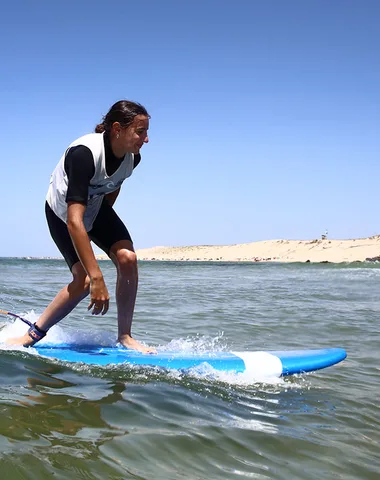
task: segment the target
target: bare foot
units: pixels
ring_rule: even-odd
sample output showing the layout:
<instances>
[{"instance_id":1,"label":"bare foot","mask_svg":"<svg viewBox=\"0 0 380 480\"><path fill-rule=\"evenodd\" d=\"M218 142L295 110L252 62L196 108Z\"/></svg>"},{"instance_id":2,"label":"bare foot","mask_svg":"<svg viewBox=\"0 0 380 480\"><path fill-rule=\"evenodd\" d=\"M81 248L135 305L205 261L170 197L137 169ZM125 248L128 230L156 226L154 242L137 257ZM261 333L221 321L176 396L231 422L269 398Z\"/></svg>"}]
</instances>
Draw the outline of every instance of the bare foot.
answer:
<instances>
[{"instance_id":1,"label":"bare foot","mask_svg":"<svg viewBox=\"0 0 380 480\"><path fill-rule=\"evenodd\" d=\"M118 341L125 347L129 349L132 349L143 353L156 354L156 350L152 347L147 347L143 346L140 342L136 341L135 339L128 335L123 335L125 336L119 337Z\"/></svg>"},{"instance_id":2,"label":"bare foot","mask_svg":"<svg viewBox=\"0 0 380 480\"><path fill-rule=\"evenodd\" d=\"M4 342L8 345L21 346L28 347L32 346L37 342L31 338L27 332L23 336L19 337L9 338Z\"/></svg>"}]
</instances>

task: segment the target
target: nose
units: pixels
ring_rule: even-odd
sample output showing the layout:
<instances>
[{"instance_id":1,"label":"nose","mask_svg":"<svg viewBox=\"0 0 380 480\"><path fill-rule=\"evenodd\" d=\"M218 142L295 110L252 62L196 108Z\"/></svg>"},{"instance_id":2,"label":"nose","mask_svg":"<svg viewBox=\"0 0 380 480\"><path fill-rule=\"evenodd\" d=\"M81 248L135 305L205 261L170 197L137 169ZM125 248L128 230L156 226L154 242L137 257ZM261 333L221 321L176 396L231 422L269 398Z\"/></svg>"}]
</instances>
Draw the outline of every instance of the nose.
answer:
<instances>
[{"instance_id":1,"label":"nose","mask_svg":"<svg viewBox=\"0 0 380 480\"><path fill-rule=\"evenodd\" d=\"M148 143L149 142L149 138L147 134L144 140L144 143Z\"/></svg>"}]
</instances>

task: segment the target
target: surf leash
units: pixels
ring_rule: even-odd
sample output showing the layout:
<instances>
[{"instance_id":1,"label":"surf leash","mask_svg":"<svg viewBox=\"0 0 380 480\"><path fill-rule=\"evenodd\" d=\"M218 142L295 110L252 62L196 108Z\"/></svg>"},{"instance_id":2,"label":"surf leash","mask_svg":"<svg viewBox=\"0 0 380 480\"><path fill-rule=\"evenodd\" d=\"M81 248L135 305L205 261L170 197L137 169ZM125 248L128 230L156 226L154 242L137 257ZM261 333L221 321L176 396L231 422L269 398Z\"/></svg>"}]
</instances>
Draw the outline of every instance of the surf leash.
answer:
<instances>
[{"instance_id":1,"label":"surf leash","mask_svg":"<svg viewBox=\"0 0 380 480\"><path fill-rule=\"evenodd\" d=\"M35 341L35 342L40 340L44 337L45 337L47 332L41 329L34 324L28 320L16 314L0 309L0 314L14 317L15 318L19 319L30 327L28 331L29 336Z\"/></svg>"},{"instance_id":2,"label":"surf leash","mask_svg":"<svg viewBox=\"0 0 380 480\"><path fill-rule=\"evenodd\" d=\"M34 324L18 315L14 314L15 313L10 312L0 309L0 314L14 317L19 319L25 323L29 326L31 327L35 325Z\"/></svg>"}]
</instances>

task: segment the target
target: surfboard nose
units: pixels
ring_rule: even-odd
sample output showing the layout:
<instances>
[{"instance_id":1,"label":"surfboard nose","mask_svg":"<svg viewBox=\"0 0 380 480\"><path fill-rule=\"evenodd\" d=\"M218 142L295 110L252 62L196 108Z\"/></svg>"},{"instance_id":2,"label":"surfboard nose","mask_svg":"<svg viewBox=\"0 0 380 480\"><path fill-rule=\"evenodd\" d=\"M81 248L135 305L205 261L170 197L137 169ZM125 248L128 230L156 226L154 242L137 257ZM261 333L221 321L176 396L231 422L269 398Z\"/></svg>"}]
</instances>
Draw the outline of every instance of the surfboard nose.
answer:
<instances>
[{"instance_id":1,"label":"surfboard nose","mask_svg":"<svg viewBox=\"0 0 380 480\"><path fill-rule=\"evenodd\" d=\"M323 349L306 350L296 351L286 351L270 352L281 359L283 370L282 375L285 376L300 373L315 371L332 366L344 360L347 356L346 351L342 348L327 348Z\"/></svg>"}]
</instances>

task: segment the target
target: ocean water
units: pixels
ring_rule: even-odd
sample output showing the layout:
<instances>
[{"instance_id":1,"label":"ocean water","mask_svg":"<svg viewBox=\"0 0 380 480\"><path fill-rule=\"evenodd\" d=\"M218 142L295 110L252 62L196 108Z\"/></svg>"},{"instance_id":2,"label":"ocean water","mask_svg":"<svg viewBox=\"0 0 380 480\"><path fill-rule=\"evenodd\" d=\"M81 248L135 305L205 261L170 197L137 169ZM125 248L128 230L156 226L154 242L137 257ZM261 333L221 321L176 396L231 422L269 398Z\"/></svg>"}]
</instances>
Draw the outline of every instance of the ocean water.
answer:
<instances>
[{"instance_id":1,"label":"ocean water","mask_svg":"<svg viewBox=\"0 0 380 480\"><path fill-rule=\"evenodd\" d=\"M241 479L378 479L380 475L380 266L367 264L334 265L330 264L190 263L140 262L140 282L133 331L137 338L160 349L175 349L184 351L257 350L344 347L349 356L343 363L315 373L279 379L256 380L235 374L166 371L152 368L123 366L96 367L68 364L42 358L29 349L11 349L0 344L0 470L2 479ZM34 320L59 289L71 279L63 260L0 259L0 307ZM50 342L83 341L111 345L116 341L116 310L113 302L106 317L99 318L88 315L86 299L73 313L49 332ZM0 340L21 333L26 327L20 322L0 317ZM110 262L101 262L110 293L115 281L114 267Z\"/></svg>"}]
</instances>

